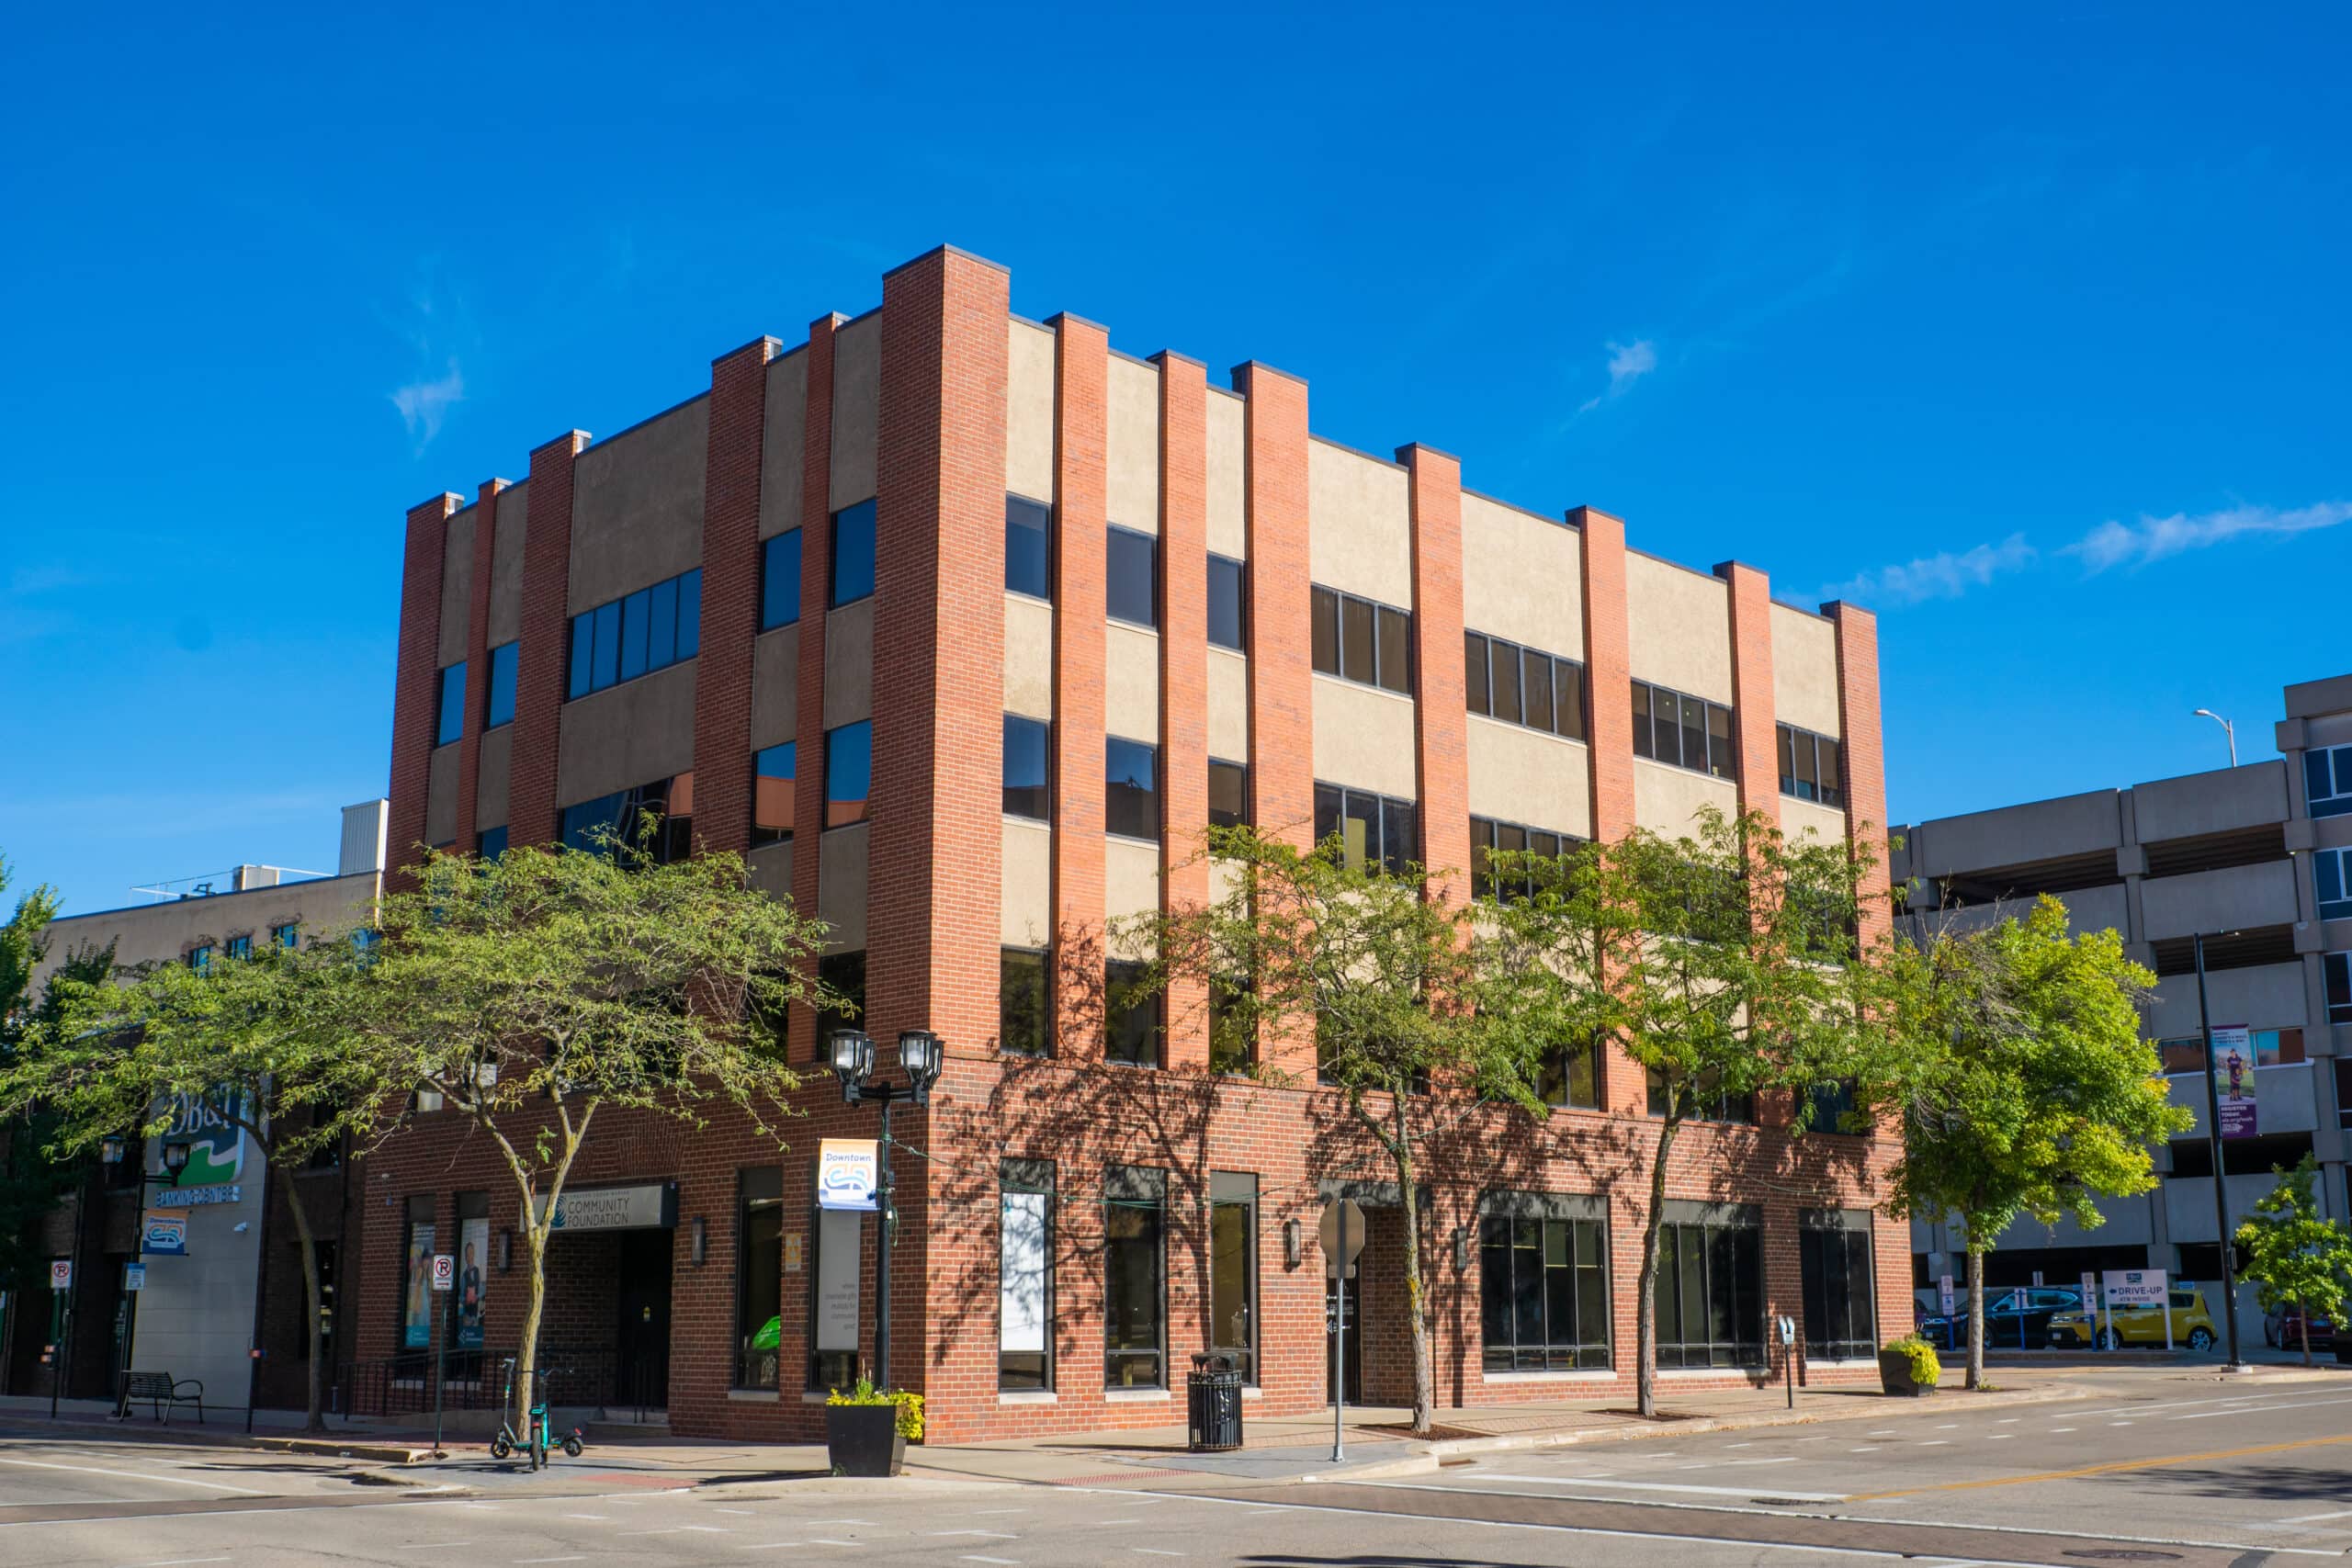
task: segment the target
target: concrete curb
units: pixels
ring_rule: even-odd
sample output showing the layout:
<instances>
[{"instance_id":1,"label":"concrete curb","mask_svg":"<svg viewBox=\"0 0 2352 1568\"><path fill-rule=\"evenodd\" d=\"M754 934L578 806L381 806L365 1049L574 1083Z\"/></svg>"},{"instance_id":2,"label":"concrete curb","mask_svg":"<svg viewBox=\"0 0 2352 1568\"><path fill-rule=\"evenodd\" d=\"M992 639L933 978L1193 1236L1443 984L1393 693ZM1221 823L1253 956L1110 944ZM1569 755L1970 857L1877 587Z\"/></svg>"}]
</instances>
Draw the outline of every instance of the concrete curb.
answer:
<instances>
[{"instance_id":1,"label":"concrete curb","mask_svg":"<svg viewBox=\"0 0 2352 1568\"><path fill-rule=\"evenodd\" d=\"M254 1436L237 1445L260 1450L363 1461L401 1465L412 1465L434 1459L435 1451L430 1447L389 1442L343 1441L331 1438L270 1438Z\"/></svg>"}]
</instances>

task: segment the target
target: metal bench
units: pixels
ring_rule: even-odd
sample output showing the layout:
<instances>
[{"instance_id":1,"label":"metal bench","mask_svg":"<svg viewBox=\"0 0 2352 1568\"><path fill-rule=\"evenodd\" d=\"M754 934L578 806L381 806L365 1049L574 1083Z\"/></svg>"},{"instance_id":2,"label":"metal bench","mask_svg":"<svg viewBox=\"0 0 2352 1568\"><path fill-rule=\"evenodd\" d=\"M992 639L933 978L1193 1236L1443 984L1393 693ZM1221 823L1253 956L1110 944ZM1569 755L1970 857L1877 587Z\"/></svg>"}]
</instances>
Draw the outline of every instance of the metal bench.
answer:
<instances>
[{"instance_id":1,"label":"metal bench","mask_svg":"<svg viewBox=\"0 0 2352 1568\"><path fill-rule=\"evenodd\" d=\"M117 1414L127 1419L133 1401L149 1402L157 1421L167 1423L169 1409L192 1404L198 1413L200 1425L205 1423L200 1380L175 1380L169 1372L130 1372Z\"/></svg>"}]
</instances>

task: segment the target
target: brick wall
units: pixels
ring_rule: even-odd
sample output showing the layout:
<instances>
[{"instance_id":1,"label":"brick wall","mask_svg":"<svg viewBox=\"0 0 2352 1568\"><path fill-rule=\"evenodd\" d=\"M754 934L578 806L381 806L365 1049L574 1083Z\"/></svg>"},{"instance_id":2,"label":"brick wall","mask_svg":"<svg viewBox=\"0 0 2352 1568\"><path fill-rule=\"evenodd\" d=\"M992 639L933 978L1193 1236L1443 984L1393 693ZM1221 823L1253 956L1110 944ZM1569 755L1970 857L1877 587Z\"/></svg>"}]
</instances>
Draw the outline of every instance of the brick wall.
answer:
<instances>
[{"instance_id":1,"label":"brick wall","mask_svg":"<svg viewBox=\"0 0 2352 1568\"><path fill-rule=\"evenodd\" d=\"M713 851L741 852L748 848L752 802L750 744L753 643L759 622L761 549L758 536L767 370L780 345L764 335L713 362L706 470L699 638L695 674L694 833L699 845Z\"/></svg>"},{"instance_id":2,"label":"brick wall","mask_svg":"<svg viewBox=\"0 0 2352 1568\"><path fill-rule=\"evenodd\" d=\"M1764 573L1739 562L1724 562L1713 570L1728 583L1740 805L1744 810L1760 812L1777 824L1781 818L1772 660L1773 656L1769 580Z\"/></svg>"},{"instance_id":3,"label":"brick wall","mask_svg":"<svg viewBox=\"0 0 2352 1568\"><path fill-rule=\"evenodd\" d=\"M569 653L569 581L575 460L589 440L585 433L574 430L537 448L530 456L529 507L524 550L516 715L512 733L508 818L510 844L525 845L549 842L557 837L557 759Z\"/></svg>"},{"instance_id":4,"label":"brick wall","mask_svg":"<svg viewBox=\"0 0 2352 1568\"><path fill-rule=\"evenodd\" d=\"M486 719L489 687L488 628L499 494L506 486L504 479L483 480L478 491L469 604L467 702L463 726L455 823L455 844L459 852L471 852L476 842L480 750Z\"/></svg>"},{"instance_id":5,"label":"brick wall","mask_svg":"<svg viewBox=\"0 0 2352 1568\"><path fill-rule=\"evenodd\" d=\"M801 483L802 597L797 662L796 767L792 893L797 908L811 913L820 908L818 839L824 821L824 682L827 610L830 597L831 535L830 511L835 335L845 318L831 312L811 321L808 337ZM798 1061L816 1060L821 1051L814 1010L796 1003L790 1010L788 1032Z\"/></svg>"},{"instance_id":6,"label":"brick wall","mask_svg":"<svg viewBox=\"0 0 2352 1568\"><path fill-rule=\"evenodd\" d=\"M437 719L440 610L447 520L457 511L458 496L445 492L408 511L403 558L386 851L394 872L416 860L416 849L424 838L430 767Z\"/></svg>"},{"instance_id":7,"label":"brick wall","mask_svg":"<svg viewBox=\"0 0 2352 1568\"><path fill-rule=\"evenodd\" d=\"M1874 863L1864 895L1883 894L1889 883L1885 847L1886 814L1875 615L1871 612L1839 601L1823 604L1820 611L1836 626L1843 764L1845 770L1849 840L1873 855ZM1893 919L1883 897L1871 899L1864 927L1871 935L1883 935Z\"/></svg>"},{"instance_id":8,"label":"brick wall","mask_svg":"<svg viewBox=\"0 0 2352 1568\"><path fill-rule=\"evenodd\" d=\"M1397 449L1397 460L1408 468L1412 534L1414 667L1417 677L1417 760L1423 864L1442 874L1430 883L1430 897L1457 901L1466 896L1470 857L1464 676L1460 460L1430 447L1415 445Z\"/></svg>"},{"instance_id":9,"label":"brick wall","mask_svg":"<svg viewBox=\"0 0 2352 1568\"><path fill-rule=\"evenodd\" d=\"M1206 389L1204 366L1180 355L1162 353L1153 359L1159 370L1160 469L1160 531L1165 600L1160 628L1160 746L1164 813L1160 870L1162 910L1204 905L1209 897L1208 865L1200 853L1207 817L1206 558ZM1205 987L1187 979L1173 986L1163 1005L1164 1064L1179 1070L1205 1070L1209 1053Z\"/></svg>"},{"instance_id":10,"label":"brick wall","mask_svg":"<svg viewBox=\"0 0 2352 1568\"><path fill-rule=\"evenodd\" d=\"M1102 327L1063 314L1048 323L1056 332L1054 605L1054 717L1051 755L1054 1039L1057 1053L1100 1058L1102 1040L1105 903L1105 818L1106 473L1108 341Z\"/></svg>"}]
</instances>

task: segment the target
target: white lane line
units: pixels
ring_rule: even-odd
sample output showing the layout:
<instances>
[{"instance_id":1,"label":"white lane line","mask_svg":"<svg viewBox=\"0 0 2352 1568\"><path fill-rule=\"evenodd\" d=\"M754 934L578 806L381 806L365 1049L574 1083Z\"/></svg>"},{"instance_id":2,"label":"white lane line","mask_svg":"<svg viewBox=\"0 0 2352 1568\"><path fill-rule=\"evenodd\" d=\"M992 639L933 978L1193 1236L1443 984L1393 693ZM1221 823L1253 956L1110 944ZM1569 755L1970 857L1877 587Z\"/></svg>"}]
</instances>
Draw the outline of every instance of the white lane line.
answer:
<instances>
[{"instance_id":1,"label":"white lane line","mask_svg":"<svg viewBox=\"0 0 2352 1568\"><path fill-rule=\"evenodd\" d=\"M2021 1421L2022 1417L2007 1417L1999 1420L1996 1424L2006 1425L2012 1424L2017 1424Z\"/></svg>"},{"instance_id":2,"label":"white lane line","mask_svg":"<svg viewBox=\"0 0 2352 1568\"><path fill-rule=\"evenodd\" d=\"M1015 1534L1005 1532L976 1529L964 1529L925 1533L928 1538L940 1539L961 1537L986 1537L994 1539L1012 1540L1021 1539Z\"/></svg>"},{"instance_id":3,"label":"white lane line","mask_svg":"<svg viewBox=\"0 0 2352 1568\"><path fill-rule=\"evenodd\" d=\"M841 1547L857 1547L863 1543L827 1538L810 1538L808 1543Z\"/></svg>"},{"instance_id":4,"label":"white lane line","mask_svg":"<svg viewBox=\"0 0 2352 1568\"><path fill-rule=\"evenodd\" d=\"M1679 1471L1733 1468L1799 1462L1798 1456L1782 1456L1775 1458L1751 1459L1725 1461L1702 1461L1673 1467ZM1564 1478L1569 1480L1579 1478Z\"/></svg>"},{"instance_id":5,"label":"white lane line","mask_svg":"<svg viewBox=\"0 0 2352 1568\"><path fill-rule=\"evenodd\" d=\"M2048 1429L2050 1435L2056 1435L2075 1432L2077 1428L2071 1427L2060 1427Z\"/></svg>"},{"instance_id":6,"label":"white lane line","mask_svg":"<svg viewBox=\"0 0 2352 1568\"><path fill-rule=\"evenodd\" d=\"M1498 1481L1541 1483L1566 1487L1597 1486L1613 1490L1633 1490L1702 1495L1748 1497L1757 1492L1753 1487L1736 1488L1593 1478L1572 1479L1532 1475L1498 1474L1487 1478ZM1785 1491L1773 1487L1773 1496L1795 1502L1836 1503L1844 1500L1845 1495L1824 1494Z\"/></svg>"},{"instance_id":7,"label":"white lane line","mask_svg":"<svg viewBox=\"0 0 2352 1568\"><path fill-rule=\"evenodd\" d=\"M1000 1568L1020 1568L1016 1561L976 1554L967 1554L960 1557L958 1561L974 1562L996 1565Z\"/></svg>"},{"instance_id":8,"label":"white lane line","mask_svg":"<svg viewBox=\"0 0 2352 1568\"><path fill-rule=\"evenodd\" d=\"M758 1543L738 1543L740 1549L752 1551L797 1548L807 1543L797 1540Z\"/></svg>"},{"instance_id":9,"label":"white lane line","mask_svg":"<svg viewBox=\"0 0 2352 1568\"><path fill-rule=\"evenodd\" d=\"M738 1516L753 1516L756 1511L747 1508L726 1507L714 1506L713 1510L720 1513Z\"/></svg>"},{"instance_id":10,"label":"white lane line","mask_svg":"<svg viewBox=\"0 0 2352 1568\"><path fill-rule=\"evenodd\" d=\"M842 1517L810 1520L809 1522L822 1526L838 1525L845 1525L867 1528L880 1528L876 1522L860 1518Z\"/></svg>"},{"instance_id":11,"label":"white lane line","mask_svg":"<svg viewBox=\"0 0 2352 1568\"><path fill-rule=\"evenodd\" d=\"M1111 1519L1093 1521L1096 1528L1105 1528L1138 1525L1144 1521L1136 1518L1115 1518Z\"/></svg>"},{"instance_id":12,"label":"white lane line","mask_svg":"<svg viewBox=\"0 0 2352 1568\"><path fill-rule=\"evenodd\" d=\"M544 1564L586 1561L585 1554L565 1555L513 1560L517 1566L531 1564Z\"/></svg>"},{"instance_id":13,"label":"white lane line","mask_svg":"<svg viewBox=\"0 0 2352 1568\"><path fill-rule=\"evenodd\" d=\"M2127 1427L2135 1423L2129 1420L2117 1420L2109 1422L2109 1427Z\"/></svg>"},{"instance_id":14,"label":"white lane line","mask_svg":"<svg viewBox=\"0 0 2352 1568\"><path fill-rule=\"evenodd\" d=\"M88 1475L103 1475L114 1478L186 1485L249 1496L263 1496L271 1495L264 1491L157 1472L132 1472L15 1459L0 1459L0 1464ZM217 1561L211 1559L180 1561Z\"/></svg>"},{"instance_id":15,"label":"white lane line","mask_svg":"<svg viewBox=\"0 0 2352 1568\"><path fill-rule=\"evenodd\" d=\"M2007 1440L2013 1438L2016 1434L1997 1433L1987 1435L1984 1440Z\"/></svg>"},{"instance_id":16,"label":"white lane line","mask_svg":"<svg viewBox=\"0 0 2352 1568\"><path fill-rule=\"evenodd\" d=\"M2249 1413L2267 1414L2271 1412L2352 1403L2352 1397L2304 1401L2291 1404L2261 1406L2259 1412L2217 1411L2165 1417L2172 1421L2204 1418Z\"/></svg>"},{"instance_id":17,"label":"white lane line","mask_svg":"<svg viewBox=\"0 0 2352 1568\"><path fill-rule=\"evenodd\" d=\"M1959 1424L1955 1422L1939 1424L1931 1429L1955 1429Z\"/></svg>"},{"instance_id":18,"label":"white lane line","mask_svg":"<svg viewBox=\"0 0 2352 1568\"><path fill-rule=\"evenodd\" d=\"M1868 1445L1850 1449L1847 1451L1850 1453L1870 1453L1879 1451L1883 1445Z\"/></svg>"},{"instance_id":19,"label":"white lane line","mask_svg":"<svg viewBox=\"0 0 2352 1568\"><path fill-rule=\"evenodd\" d=\"M610 1516L584 1513L566 1513L562 1517L568 1518L595 1521L603 1522L608 1519Z\"/></svg>"},{"instance_id":20,"label":"white lane line","mask_svg":"<svg viewBox=\"0 0 2352 1568\"><path fill-rule=\"evenodd\" d=\"M971 1511L969 1517L984 1517L1019 1514L1033 1511L1026 1507L1001 1507Z\"/></svg>"},{"instance_id":21,"label":"white lane line","mask_svg":"<svg viewBox=\"0 0 2352 1568\"><path fill-rule=\"evenodd\" d=\"M436 1550L471 1545L470 1540L454 1540L452 1541L435 1541L397 1545L390 1549L396 1551Z\"/></svg>"},{"instance_id":22,"label":"white lane line","mask_svg":"<svg viewBox=\"0 0 2352 1568\"><path fill-rule=\"evenodd\" d=\"M1935 1439L1931 1440L1922 1440L1915 1446L1951 1446L1950 1440L1942 1439Z\"/></svg>"},{"instance_id":23,"label":"white lane line","mask_svg":"<svg viewBox=\"0 0 2352 1568\"><path fill-rule=\"evenodd\" d=\"M175 1568L182 1564L212 1563L232 1561L229 1556L208 1557L165 1560L152 1560L146 1562L128 1565L128 1568Z\"/></svg>"},{"instance_id":24,"label":"white lane line","mask_svg":"<svg viewBox=\"0 0 2352 1568\"><path fill-rule=\"evenodd\" d=\"M1727 1444L1728 1449L1741 1449L1755 1446L1754 1440Z\"/></svg>"},{"instance_id":25,"label":"white lane line","mask_svg":"<svg viewBox=\"0 0 2352 1568\"><path fill-rule=\"evenodd\" d=\"M2277 1521L2285 1524L2302 1524L2339 1518L2352 1517L2352 1508L2289 1517Z\"/></svg>"},{"instance_id":26,"label":"white lane line","mask_svg":"<svg viewBox=\"0 0 2352 1568\"><path fill-rule=\"evenodd\" d=\"M1182 1558L1184 1554L1177 1551L1162 1549L1156 1549L1136 1547L1128 1549L1138 1552L1167 1557Z\"/></svg>"}]
</instances>

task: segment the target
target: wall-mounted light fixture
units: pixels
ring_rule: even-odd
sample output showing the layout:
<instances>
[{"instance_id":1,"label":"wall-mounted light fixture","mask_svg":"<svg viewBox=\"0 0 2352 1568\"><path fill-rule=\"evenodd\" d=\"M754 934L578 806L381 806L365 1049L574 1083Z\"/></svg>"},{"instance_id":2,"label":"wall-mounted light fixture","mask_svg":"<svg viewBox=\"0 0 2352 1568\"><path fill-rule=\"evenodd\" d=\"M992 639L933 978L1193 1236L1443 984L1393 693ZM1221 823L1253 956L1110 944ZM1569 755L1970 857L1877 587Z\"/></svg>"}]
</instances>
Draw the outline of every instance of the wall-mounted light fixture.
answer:
<instances>
[{"instance_id":1,"label":"wall-mounted light fixture","mask_svg":"<svg viewBox=\"0 0 2352 1568\"><path fill-rule=\"evenodd\" d=\"M1285 1222L1283 1227L1283 1248L1285 1266L1291 1268L1297 1268L1302 1262L1302 1224L1300 1220L1295 1217Z\"/></svg>"},{"instance_id":2,"label":"wall-mounted light fixture","mask_svg":"<svg viewBox=\"0 0 2352 1568\"><path fill-rule=\"evenodd\" d=\"M691 1256L693 1265L698 1268L705 1265L707 1257L707 1223L705 1217L696 1215L692 1222Z\"/></svg>"}]
</instances>

